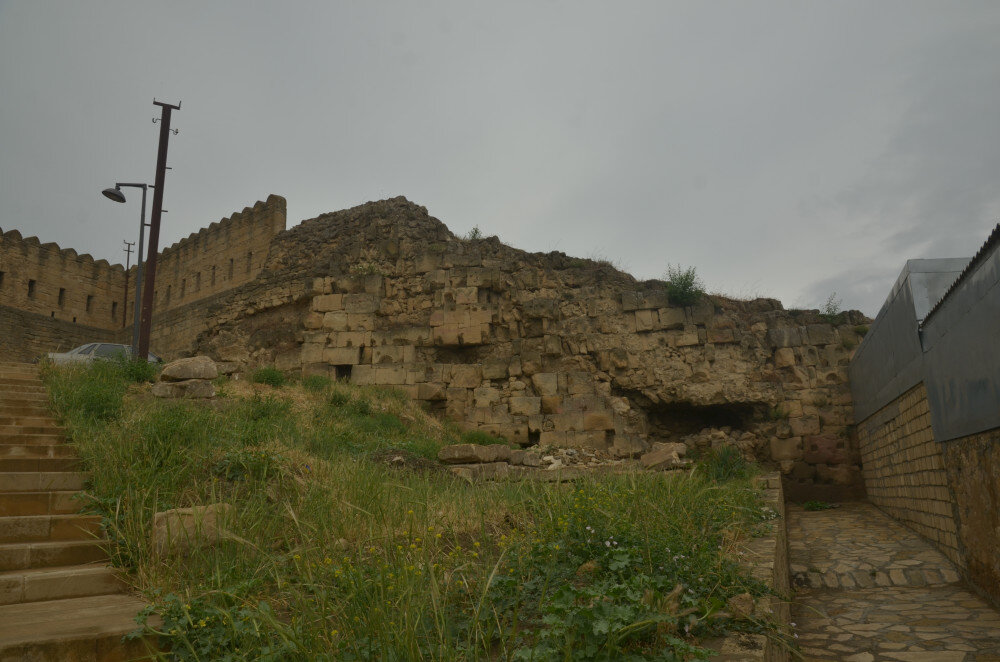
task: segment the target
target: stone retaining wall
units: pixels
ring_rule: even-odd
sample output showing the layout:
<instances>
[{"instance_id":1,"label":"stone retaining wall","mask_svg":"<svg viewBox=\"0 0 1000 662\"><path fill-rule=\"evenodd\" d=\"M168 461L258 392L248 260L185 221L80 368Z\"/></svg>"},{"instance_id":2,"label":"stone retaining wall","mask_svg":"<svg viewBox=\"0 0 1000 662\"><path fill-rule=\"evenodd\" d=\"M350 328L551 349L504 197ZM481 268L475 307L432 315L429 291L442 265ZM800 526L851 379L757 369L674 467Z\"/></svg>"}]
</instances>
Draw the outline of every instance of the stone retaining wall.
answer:
<instances>
[{"instance_id":1,"label":"stone retaining wall","mask_svg":"<svg viewBox=\"0 0 1000 662\"><path fill-rule=\"evenodd\" d=\"M951 560L957 564L961 563L954 508L942 446L934 439L926 391L921 383L858 424L858 435L866 487L870 501L896 519L904 523L932 542Z\"/></svg>"},{"instance_id":2,"label":"stone retaining wall","mask_svg":"<svg viewBox=\"0 0 1000 662\"><path fill-rule=\"evenodd\" d=\"M755 615L756 619L773 621L777 623L782 636L790 638L790 578L785 501L780 474L773 473L761 477L758 481L764 492L765 504L776 511L779 516L773 521L769 534L751 540L745 552L753 576L774 591L774 595L758 602ZM760 635L736 633L717 641L711 642L709 647L720 654L710 659L720 662L785 662L791 659L790 647L782 641Z\"/></svg>"},{"instance_id":3,"label":"stone retaining wall","mask_svg":"<svg viewBox=\"0 0 1000 662\"><path fill-rule=\"evenodd\" d=\"M66 351L82 344L93 342L116 342L115 333L107 329L89 327L39 314L0 305L0 357L8 361L31 361L51 351Z\"/></svg>"}]
</instances>

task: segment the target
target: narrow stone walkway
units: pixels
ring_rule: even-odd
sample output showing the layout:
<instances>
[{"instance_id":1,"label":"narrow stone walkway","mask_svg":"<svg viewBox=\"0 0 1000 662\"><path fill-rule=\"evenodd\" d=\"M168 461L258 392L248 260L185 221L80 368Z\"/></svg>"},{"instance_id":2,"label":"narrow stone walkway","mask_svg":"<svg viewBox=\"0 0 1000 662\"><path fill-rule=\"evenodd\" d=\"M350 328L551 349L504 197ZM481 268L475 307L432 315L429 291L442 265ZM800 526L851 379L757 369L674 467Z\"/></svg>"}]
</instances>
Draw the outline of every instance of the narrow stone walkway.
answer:
<instances>
[{"instance_id":1,"label":"narrow stone walkway","mask_svg":"<svg viewBox=\"0 0 1000 662\"><path fill-rule=\"evenodd\" d=\"M826 511L808 512L793 504L787 507L790 560L795 597L792 619L804 661L883 662L1000 662L1000 613L964 586L950 561L922 538L867 503L849 503Z\"/></svg>"}]
</instances>

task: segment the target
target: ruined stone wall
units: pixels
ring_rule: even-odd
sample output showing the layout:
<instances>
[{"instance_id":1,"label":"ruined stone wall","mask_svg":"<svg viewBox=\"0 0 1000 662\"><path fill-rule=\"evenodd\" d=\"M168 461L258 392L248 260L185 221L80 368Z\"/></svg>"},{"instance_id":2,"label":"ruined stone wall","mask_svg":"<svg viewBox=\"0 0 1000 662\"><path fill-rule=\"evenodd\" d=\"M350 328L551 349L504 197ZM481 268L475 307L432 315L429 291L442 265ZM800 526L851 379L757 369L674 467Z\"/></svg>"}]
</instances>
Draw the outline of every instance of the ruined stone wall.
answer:
<instances>
[{"instance_id":1,"label":"ruined stone wall","mask_svg":"<svg viewBox=\"0 0 1000 662\"><path fill-rule=\"evenodd\" d=\"M934 439L925 387L921 383L857 425L865 482L869 499L894 518L904 523L931 541L956 564L962 565L952 499L942 446Z\"/></svg>"},{"instance_id":2,"label":"ruined stone wall","mask_svg":"<svg viewBox=\"0 0 1000 662\"><path fill-rule=\"evenodd\" d=\"M119 265L111 265L105 260L95 260L88 254L79 255L74 249L63 249L54 243L43 244L35 237L23 238L17 230L11 230L0 235L0 305L35 314L42 317L100 329L113 330L123 326L125 287L124 269Z\"/></svg>"},{"instance_id":3,"label":"ruined stone wall","mask_svg":"<svg viewBox=\"0 0 1000 662\"><path fill-rule=\"evenodd\" d=\"M954 499L958 525L958 536L962 553L962 565L969 581L1000 605L1000 503L1000 429L948 441L942 445L950 490Z\"/></svg>"},{"instance_id":4,"label":"ruined stone wall","mask_svg":"<svg viewBox=\"0 0 1000 662\"><path fill-rule=\"evenodd\" d=\"M115 342L115 331L86 326L5 306L0 306L0 356L3 360L28 362L51 351L65 351L88 342Z\"/></svg>"},{"instance_id":5,"label":"ruined stone wall","mask_svg":"<svg viewBox=\"0 0 1000 662\"><path fill-rule=\"evenodd\" d=\"M825 483L847 489L860 485L859 459L847 425L852 415L845 370L857 336L851 315L829 325L814 312L788 312L773 300L742 302L712 296L689 308L671 306L662 281L640 282L608 266L555 253L531 254L502 245L496 238L463 242L418 206L398 198L318 217L276 236L259 277L218 300L207 312L208 327L191 349L246 369L265 364L304 374L321 374L399 388L441 415L520 443L596 448L620 455L638 454L656 440L681 440L702 450L724 441L781 466L791 484Z\"/></svg>"}]
</instances>

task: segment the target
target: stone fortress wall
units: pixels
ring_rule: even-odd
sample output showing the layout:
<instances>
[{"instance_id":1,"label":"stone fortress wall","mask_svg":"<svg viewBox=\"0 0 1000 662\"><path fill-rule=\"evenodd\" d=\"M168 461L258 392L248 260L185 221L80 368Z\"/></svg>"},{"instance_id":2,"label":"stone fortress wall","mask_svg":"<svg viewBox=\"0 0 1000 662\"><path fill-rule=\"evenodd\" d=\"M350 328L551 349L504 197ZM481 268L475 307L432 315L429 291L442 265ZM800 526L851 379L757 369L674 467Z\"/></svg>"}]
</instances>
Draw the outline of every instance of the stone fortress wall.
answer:
<instances>
[{"instance_id":1,"label":"stone fortress wall","mask_svg":"<svg viewBox=\"0 0 1000 662\"><path fill-rule=\"evenodd\" d=\"M74 249L64 249L53 243L41 243L37 237L23 237L16 229L0 233L0 355L13 358L30 359L46 351L71 348L79 339L111 340L124 322L124 268L120 265L111 265L105 260L95 260L88 254L78 254Z\"/></svg>"},{"instance_id":2,"label":"stone fortress wall","mask_svg":"<svg viewBox=\"0 0 1000 662\"><path fill-rule=\"evenodd\" d=\"M701 449L724 443L779 465L791 486L825 487L829 494L856 495L860 489L860 464L849 426L852 415L846 368L864 317L845 314L832 325L814 312L783 310L779 302L763 299L746 303L713 296L690 308L670 306L662 281L640 282L608 266L555 253L531 254L502 245L497 239L460 240L422 208L399 197L317 217L275 237L261 275L200 313L207 324L192 352L207 354L239 371L270 363L288 372L325 375L398 388L444 416L520 443L580 447L626 456L639 453L655 441L678 440Z\"/></svg>"},{"instance_id":3,"label":"stone fortress wall","mask_svg":"<svg viewBox=\"0 0 1000 662\"><path fill-rule=\"evenodd\" d=\"M1000 326L1000 225L973 259L909 260L851 364L850 373L866 487L872 502L931 541L957 564L971 583L995 601L1000 602L1000 446L1000 347L996 331Z\"/></svg>"},{"instance_id":4,"label":"stone fortress wall","mask_svg":"<svg viewBox=\"0 0 1000 662\"><path fill-rule=\"evenodd\" d=\"M267 199L219 221L177 242L160 252L158 257L154 303L154 315L158 315L239 286L255 278L263 265L272 238L286 227L286 201L279 196L270 195ZM137 267L130 269L130 282L134 283ZM133 292L129 293L129 301L134 303ZM132 310L126 315L131 322Z\"/></svg>"},{"instance_id":5,"label":"stone fortress wall","mask_svg":"<svg viewBox=\"0 0 1000 662\"><path fill-rule=\"evenodd\" d=\"M124 268L51 243L42 244L36 237L23 238L16 229L0 234L0 356L28 361L46 352L64 350L88 341L130 342L137 268L132 266L127 279ZM215 297L258 276L272 237L285 228L285 199L275 195L187 237L159 253L151 348L156 352L173 355L188 347L202 327L195 321L197 308L189 308L191 304Z\"/></svg>"}]
</instances>

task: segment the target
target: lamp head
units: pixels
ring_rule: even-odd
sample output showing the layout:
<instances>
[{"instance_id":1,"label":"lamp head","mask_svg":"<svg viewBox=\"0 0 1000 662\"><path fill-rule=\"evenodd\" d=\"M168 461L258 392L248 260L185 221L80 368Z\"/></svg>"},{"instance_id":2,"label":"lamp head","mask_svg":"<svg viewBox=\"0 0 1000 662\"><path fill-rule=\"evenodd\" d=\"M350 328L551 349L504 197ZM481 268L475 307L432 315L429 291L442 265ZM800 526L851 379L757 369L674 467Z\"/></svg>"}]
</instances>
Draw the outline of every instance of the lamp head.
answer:
<instances>
[{"instance_id":1,"label":"lamp head","mask_svg":"<svg viewBox=\"0 0 1000 662\"><path fill-rule=\"evenodd\" d=\"M102 194L106 197L116 202L123 203L127 200L118 186L114 188L107 188L102 191Z\"/></svg>"}]
</instances>

